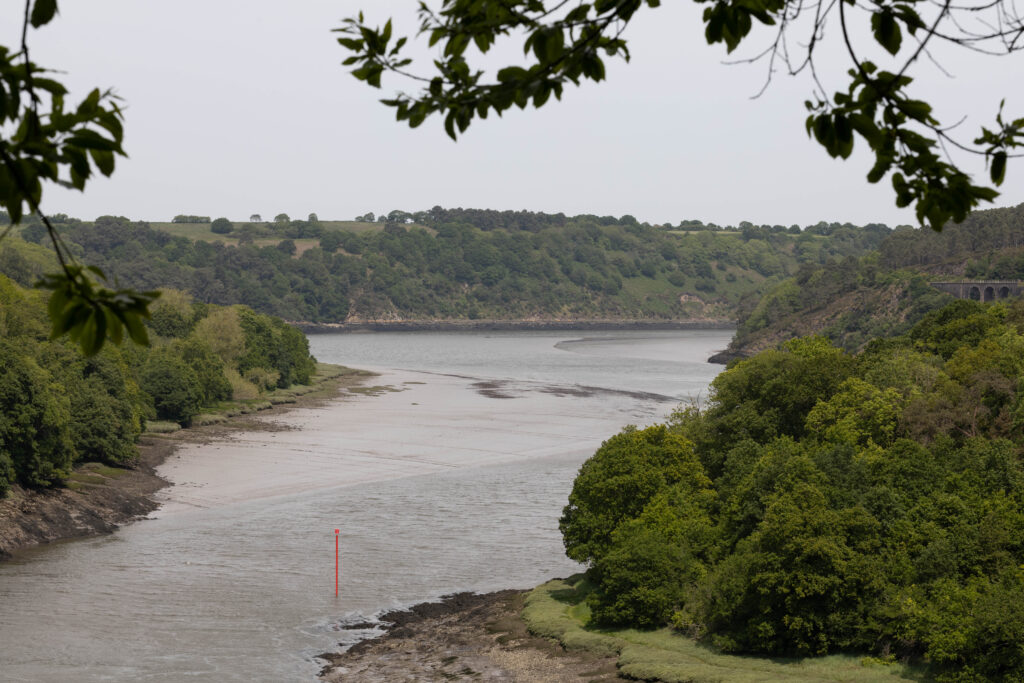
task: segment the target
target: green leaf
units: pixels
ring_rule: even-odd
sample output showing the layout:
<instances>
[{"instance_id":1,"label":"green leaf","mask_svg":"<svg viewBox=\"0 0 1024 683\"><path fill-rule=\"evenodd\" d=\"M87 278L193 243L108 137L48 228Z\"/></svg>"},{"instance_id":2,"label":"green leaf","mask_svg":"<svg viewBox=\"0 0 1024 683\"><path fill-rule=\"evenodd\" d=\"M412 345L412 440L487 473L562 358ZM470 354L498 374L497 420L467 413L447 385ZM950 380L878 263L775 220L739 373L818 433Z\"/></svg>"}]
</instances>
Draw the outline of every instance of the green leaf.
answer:
<instances>
[{"instance_id":1,"label":"green leaf","mask_svg":"<svg viewBox=\"0 0 1024 683\"><path fill-rule=\"evenodd\" d=\"M50 22L53 18L57 10L56 0L36 0L32 8L30 19L31 24L34 28L38 28Z\"/></svg>"},{"instance_id":2,"label":"green leaf","mask_svg":"<svg viewBox=\"0 0 1024 683\"><path fill-rule=\"evenodd\" d=\"M993 183L998 186L1004 182L1007 158L1007 154L1004 150L993 154L990 170L990 176Z\"/></svg>"},{"instance_id":3,"label":"green leaf","mask_svg":"<svg viewBox=\"0 0 1024 683\"><path fill-rule=\"evenodd\" d=\"M149 343L148 334L146 328L142 323L139 315L130 312L123 314L123 322L130 338L137 344L148 347Z\"/></svg>"},{"instance_id":4,"label":"green leaf","mask_svg":"<svg viewBox=\"0 0 1024 683\"><path fill-rule=\"evenodd\" d=\"M117 316L115 312L109 308L104 308L103 311L106 322L106 327L111 341L116 345L120 345L123 340L123 326L122 322Z\"/></svg>"},{"instance_id":5,"label":"green leaf","mask_svg":"<svg viewBox=\"0 0 1024 683\"><path fill-rule=\"evenodd\" d=\"M887 8L873 13L871 19L872 31L877 42L891 54L895 55L899 51L902 40L902 35L901 30L892 11Z\"/></svg>"},{"instance_id":6,"label":"green leaf","mask_svg":"<svg viewBox=\"0 0 1024 683\"><path fill-rule=\"evenodd\" d=\"M346 48L353 51L362 51L364 43L362 40L350 38L344 38L337 38L337 42Z\"/></svg>"},{"instance_id":7,"label":"green leaf","mask_svg":"<svg viewBox=\"0 0 1024 683\"><path fill-rule=\"evenodd\" d=\"M105 176L109 176L113 173L115 165L114 154L109 151L94 149L89 150L90 155L102 174Z\"/></svg>"},{"instance_id":8,"label":"green leaf","mask_svg":"<svg viewBox=\"0 0 1024 683\"><path fill-rule=\"evenodd\" d=\"M930 120L932 108L928 103L918 100L905 100L900 103L900 108L906 115L915 120L925 122Z\"/></svg>"}]
</instances>

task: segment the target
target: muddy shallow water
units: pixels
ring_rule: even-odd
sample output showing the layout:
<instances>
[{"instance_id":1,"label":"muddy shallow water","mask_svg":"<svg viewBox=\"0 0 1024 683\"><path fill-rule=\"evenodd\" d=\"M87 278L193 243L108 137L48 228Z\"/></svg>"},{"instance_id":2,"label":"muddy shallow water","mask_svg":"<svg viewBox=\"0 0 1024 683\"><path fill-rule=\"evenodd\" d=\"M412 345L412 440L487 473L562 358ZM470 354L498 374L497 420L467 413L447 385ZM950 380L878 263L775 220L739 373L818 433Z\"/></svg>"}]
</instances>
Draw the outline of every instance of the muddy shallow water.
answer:
<instances>
[{"instance_id":1,"label":"muddy shallow water","mask_svg":"<svg viewBox=\"0 0 1024 683\"><path fill-rule=\"evenodd\" d=\"M289 429L241 433L213 444L185 446L160 469L175 485L160 494L164 504L151 518L106 537L59 544L29 553L0 566L0 678L6 681L235 681L312 679L319 667L313 656L354 635L337 631L339 624L455 591L526 587L575 570L562 553L556 522L580 463L622 425L658 422L680 401L700 394L721 367L703 362L729 342L729 331L573 333L384 333L312 336L311 345L319 359L382 372L366 385L382 387L323 406L274 418ZM334 597L334 531L340 529L341 562L340 597Z\"/></svg>"}]
</instances>

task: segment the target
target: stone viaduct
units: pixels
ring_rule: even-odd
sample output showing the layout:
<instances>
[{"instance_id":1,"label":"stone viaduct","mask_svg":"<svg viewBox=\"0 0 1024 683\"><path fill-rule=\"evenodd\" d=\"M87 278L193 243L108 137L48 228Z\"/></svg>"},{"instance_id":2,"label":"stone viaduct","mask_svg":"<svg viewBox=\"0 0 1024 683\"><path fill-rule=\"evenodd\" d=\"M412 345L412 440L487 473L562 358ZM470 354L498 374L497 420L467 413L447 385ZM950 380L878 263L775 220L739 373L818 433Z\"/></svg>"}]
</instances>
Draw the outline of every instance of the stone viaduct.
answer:
<instances>
[{"instance_id":1,"label":"stone viaduct","mask_svg":"<svg viewBox=\"0 0 1024 683\"><path fill-rule=\"evenodd\" d=\"M1024 293L1024 282L1016 280L995 280L987 281L930 282L929 284L939 290L962 299L967 299L979 301L990 301L1018 296Z\"/></svg>"}]
</instances>

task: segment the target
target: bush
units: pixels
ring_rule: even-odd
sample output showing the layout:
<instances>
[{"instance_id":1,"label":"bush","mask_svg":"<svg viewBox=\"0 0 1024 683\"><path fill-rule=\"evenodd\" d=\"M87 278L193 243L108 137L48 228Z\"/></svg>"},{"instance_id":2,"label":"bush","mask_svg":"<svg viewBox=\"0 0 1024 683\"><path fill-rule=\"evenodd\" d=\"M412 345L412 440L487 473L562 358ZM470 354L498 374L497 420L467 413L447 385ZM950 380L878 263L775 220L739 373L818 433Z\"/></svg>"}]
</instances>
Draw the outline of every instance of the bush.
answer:
<instances>
[{"instance_id":1,"label":"bush","mask_svg":"<svg viewBox=\"0 0 1024 683\"><path fill-rule=\"evenodd\" d=\"M612 534L621 522L639 515L650 500L665 488L685 479L701 487L706 479L689 442L677 434L670 434L663 425L640 430L632 426L603 443L600 449L581 468L560 521L560 527L569 557L581 562L592 561L603 556L611 545Z\"/></svg>"},{"instance_id":2,"label":"bush","mask_svg":"<svg viewBox=\"0 0 1024 683\"><path fill-rule=\"evenodd\" d=\"M70 417L69 428L75 451L75 459L79 461L97 461L120 465L133 461L137 455L135 442L142 429L143 397L130 371L117 350L109 348L93 358L83 358L77 349L65 344L48 344L41 350L40 361L59 380L70 402Z\"/></svg>"},{"instance_id":3,"label":"bush","mask_svg":"<svg viewBox=\"0 0 1024 683\"><path fill-rule=\"evenodd\" d=\"M190 367L196 378L196 389L201 405L209 405L218 401L230 399L232 395L232 387L226 375L224 362L215 354L205 342L194 337L190 338L181 342L176 342L171 348L173 353L181 358Z\"/></svg>"},{"instance_id":4,"label":"bush","mask_svg":"<svg viewBox=\"0 0 1024 683\"><path fill-rule=\"evenodd\" d=\"M148 325L157 335L170 338L183 338L189 334L194 323L195 315L191 305L191 297L187 293L175 290L161 290L161 295L150 308L151 316Z\"/></svg>"},{"instance_id":5,"label":"bush","mask_svg":"<svg viewBox=\"0 0 1024 683\"><path fill-rule=\"evenodd\" d=\"M14 344L0 339L0 452L6 455L0 459L0 491L4 491L14 481L30 487L48 486L58 483L68 476L73 459L74 451L70 430L70 404L63 388L31 358L22 355Z\"/></svg>"},{"instance_id":6,"label":"bush","mask_svg":"<svg viewBox=\"0 0 1024 683\"><path fill-rule=\"evenodd\" d=\"M157 418L176 422L187 425L193 416L198 413L202 405L201 396L198 390L199 380L189 365L168 350L162 349L152 353L143 367L140 376L140 386L152 399Z\"/></svg>"},{"instance_id":7,"label":"bush","mask_svg":"<svg viewBox=\"0 0 1024 683\"><path fill-rule=\"evenodd\" d=\"M226 218L221 217L214 220L211 224L211 232L218 234L229 234L233 229L233 223Z\"/></svg>"}]
</instances>

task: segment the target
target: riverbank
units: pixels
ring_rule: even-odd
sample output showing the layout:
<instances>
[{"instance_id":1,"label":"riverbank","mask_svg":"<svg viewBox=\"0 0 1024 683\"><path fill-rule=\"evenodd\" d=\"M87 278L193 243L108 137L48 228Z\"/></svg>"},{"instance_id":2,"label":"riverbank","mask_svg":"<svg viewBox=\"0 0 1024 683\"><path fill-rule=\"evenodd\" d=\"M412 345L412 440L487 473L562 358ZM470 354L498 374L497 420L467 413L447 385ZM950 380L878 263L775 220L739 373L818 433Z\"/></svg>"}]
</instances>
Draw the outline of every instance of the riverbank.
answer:
<instances>
[{"instance_id":1,"label":"riverbank","mask_svg":"<svg viewBox=\"0 0 1024 683\"><path fill-rule=\"evenodd\" d=\"M524 681L552 683L591 681L595 683L620 680L613 656L586 651L569 652L555 641L531 635L521 613L527 591L507 590L482 595L466 593L449 596L438 602L419 604L409 609L387 613L380 618L391 625L383 636L358 643L344 653L325 653L318 657L329 663L320 672L321 680L331 683L384 683L392 681L474 680L479 681Z\"/></svg>"},{"instance_id":2,"label":"riverbank","mask_svg":"<svg viewBox=\"0 0 1024 683\"><path fill-rule=\"evenodd\" d=\"M0 503L0 561L26 549L58 541L111 533L120 526L146 516L159 506L153 495L170 484L155 471L180 447L187 444L205 444L234 432L276 430L281 428L265 418L284 414L296 408L307 408L317 406L366 381L373 373L343 367L338 374L328 373L310 387L273 392L253 407L253 412L242 413L230 407L204 414L206 423L164 434L146 432L138 444L139 458L131 468L110 467L99 463L84 463L76 467L63 488L35 490L14 486Z\"/></svg>"},{"instance_id":3,"label":"riverbank","mask_svg":"<svg viewBox=\"0 0 1024 683\"><path fill-rule=\"evenodd\" d=\"M468 320L416 320L394 321L389 320L334 323L320 323L294 322L290 323L307 334L357 332L422 332L436 331L441 332L464 331L608 331L633 330L715 330L736 328L736 321L711 319L701 320L658 320L642 319L632 320L610 319L582 320L563 319L499 320Z\"/></svg>"},{"instance_id":4,"label":"riverbank","mask_svg":"<svg viewBox=\"0 0 1024 683\"><path fill-rule=\"evenodd\" d=\"M564 580L556 578L530 591L509 590L477 595L464 593L381 616L387 630L382 637L357 643L344 653L325 653L318 657L328 662L319 675L328 683L384 683L390 681L474 680L479 681L527 681L541 683L599 683L622 680L639 680L666 683L739 683L844 681L848 683L893 683L928 679L927 670L898 661L851 654L838 654L800 659L772 658L726 654L666 627L654 630L590 628L586 597L590 587L581 573ZM354 624L350 628L366 628L367 624Z\"/></svg>"}]
</instances>

